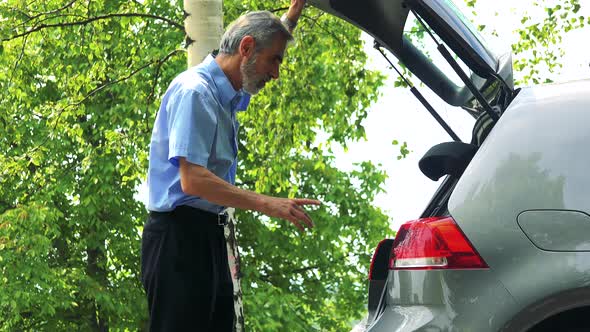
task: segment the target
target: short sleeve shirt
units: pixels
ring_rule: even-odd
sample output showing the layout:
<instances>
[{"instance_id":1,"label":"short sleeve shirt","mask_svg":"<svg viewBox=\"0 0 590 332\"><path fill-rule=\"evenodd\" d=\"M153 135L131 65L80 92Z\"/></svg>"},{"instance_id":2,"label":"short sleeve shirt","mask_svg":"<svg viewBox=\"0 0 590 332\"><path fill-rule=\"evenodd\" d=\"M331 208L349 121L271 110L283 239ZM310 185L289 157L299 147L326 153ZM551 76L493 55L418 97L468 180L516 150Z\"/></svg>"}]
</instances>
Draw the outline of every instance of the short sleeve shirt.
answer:
<instances>
[{"instance_id":1,"label":"short sleeve shirt","mask_svg":"<svg viewBox=\"0 0 590 332\"><path fill-rule=\"evenodd\" d=\"M251 96L242 91L236 91L227 77L212 56L208 56L201 64L182 73L173 80L165 94L157 115L151 138L148 175L148 209L152 211L170 211L181 205L187 205L215 213L220 212L225 208L198 197L185 194L181 189L179 167L179 158L184 157L188 162L202 166L230 184L234 184L237 164L237 134L239 125L235 112L246 109Z\"/></svg>"}]
</instances>

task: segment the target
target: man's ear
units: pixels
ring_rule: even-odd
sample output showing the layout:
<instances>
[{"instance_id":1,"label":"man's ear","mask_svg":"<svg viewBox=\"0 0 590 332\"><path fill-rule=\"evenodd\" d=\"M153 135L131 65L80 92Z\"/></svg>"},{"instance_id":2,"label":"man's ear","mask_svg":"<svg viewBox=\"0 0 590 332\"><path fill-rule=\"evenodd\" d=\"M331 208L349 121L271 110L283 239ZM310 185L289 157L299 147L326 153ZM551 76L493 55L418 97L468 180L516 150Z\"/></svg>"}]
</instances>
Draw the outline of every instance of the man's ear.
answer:
<instances>
[{"instance_id":1,"label":"man's ear","mask_svg":"<svg viewBox=\"0 0 590 332\"><path fill-rule=\"evenodd\" d=\"M241 56L245 57L249 57L254 54L256 45L256 43L253 37L251 36L246 36L242 38L242 39L239 46L239 52Z\"/></svg>"}]
</instances>

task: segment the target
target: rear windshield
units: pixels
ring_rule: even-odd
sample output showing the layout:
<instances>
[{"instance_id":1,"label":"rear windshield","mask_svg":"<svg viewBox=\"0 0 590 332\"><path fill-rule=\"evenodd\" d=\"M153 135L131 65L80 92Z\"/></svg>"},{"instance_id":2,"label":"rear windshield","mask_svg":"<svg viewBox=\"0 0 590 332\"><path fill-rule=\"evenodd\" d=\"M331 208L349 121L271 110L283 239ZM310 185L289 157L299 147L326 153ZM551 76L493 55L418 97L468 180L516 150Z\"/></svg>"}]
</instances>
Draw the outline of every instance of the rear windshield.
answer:
<instances>
[{"instance_id":1,"label":"rear windshield","mask_svg":"<svg viewBox=\"0 0 590 332\"><path fill-rule=\"evenodd\" d=\"M446 15L441 15L449 25L453 27L458 31L462 32L463 37L468 41L470 45L492 68L496 68L498 63L494 60L496 57L493 52L484 46L488 44L481 35L469 19L467 19L451 0L436 0L440 2L440 7L444 10Z\"/></svg>"}]
</instances>

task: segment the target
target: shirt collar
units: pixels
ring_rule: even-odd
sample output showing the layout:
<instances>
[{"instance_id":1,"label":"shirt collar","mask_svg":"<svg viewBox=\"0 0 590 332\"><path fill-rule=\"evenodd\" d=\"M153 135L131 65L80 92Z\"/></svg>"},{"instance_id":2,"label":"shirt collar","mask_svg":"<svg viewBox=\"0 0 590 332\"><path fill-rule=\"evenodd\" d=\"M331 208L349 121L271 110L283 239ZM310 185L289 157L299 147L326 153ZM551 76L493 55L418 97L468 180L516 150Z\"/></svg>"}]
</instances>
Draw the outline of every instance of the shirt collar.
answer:
<instances>
[{"instance_id":1,"label":"shirt collar","mask_svg":"<svg viewBox=\"0 0 590 332\"><path fill-rule=\"evenodd\" d=\"M243 91L242 90L242 95L240 101L237 106L237 111L245 111L250 103L251 95Z\"/></svg>"},{"instance_id":2,"label":"shirt collar","mask_svg":"<svg viewBox=\"0 0 590 332\"><path fill-rule=\"evenodd\" d=\"M220 95L221 102L223 107L227 107L233 110L233 103L237 99L237 103L236 107L237 111L241 111L246 110L250 100L250 95L242 90L236 91L223 71L211 55L208 55L204 61L205 68L208 70Z\"/></svg>"}]
</instances>

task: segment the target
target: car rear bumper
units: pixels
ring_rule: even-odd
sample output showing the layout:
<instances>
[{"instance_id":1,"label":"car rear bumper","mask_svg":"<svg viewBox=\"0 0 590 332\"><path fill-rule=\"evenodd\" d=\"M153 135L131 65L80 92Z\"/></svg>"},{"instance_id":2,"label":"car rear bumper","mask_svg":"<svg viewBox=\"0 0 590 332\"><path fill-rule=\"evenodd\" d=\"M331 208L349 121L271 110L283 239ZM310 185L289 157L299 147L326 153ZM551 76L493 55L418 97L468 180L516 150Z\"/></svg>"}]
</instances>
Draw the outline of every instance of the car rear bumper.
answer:
<instances>
[{"instance_id":1,"label":"car rear bumper","mask_svg":"<svg viewBox=\"0 0 590 332\"><path fill-rule=\"evenodd\" d=\"M498 331L515 313L519 312L519 306L510 294L494 276L490 270L454 271L431 271L390 271L389 275L384 309L365 331L374 332L393 332L426 331L430 332L473 331L483 332L490 331Z\"/></svg>"},{"instance_id":2,"label":"car rear bumper","mask_svg":"<svg viewBox=\"0 0 590 332\"><path fill-rule=\"evenodd\" d=\"M423 306L415 305L413 306L388 306L372 325L367 328L366 332L386 332L397 331L401 332L410 331L444 331L438 322L441 318L446 316L444 313L445 310L443 306ZM434 324L438 325L438 329L434 328ZM446 324L448 329L449 324Z\"/></svg>"}]
</instances>

